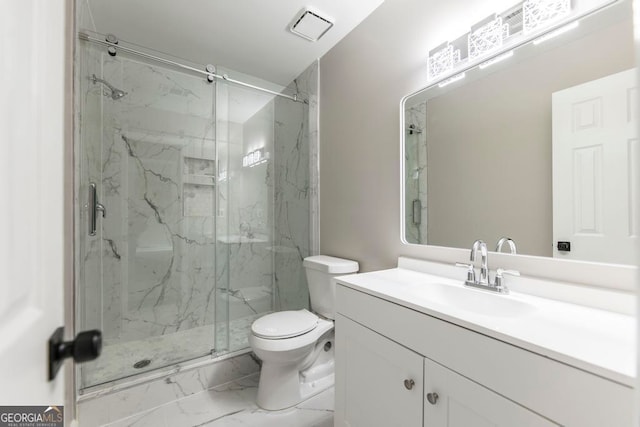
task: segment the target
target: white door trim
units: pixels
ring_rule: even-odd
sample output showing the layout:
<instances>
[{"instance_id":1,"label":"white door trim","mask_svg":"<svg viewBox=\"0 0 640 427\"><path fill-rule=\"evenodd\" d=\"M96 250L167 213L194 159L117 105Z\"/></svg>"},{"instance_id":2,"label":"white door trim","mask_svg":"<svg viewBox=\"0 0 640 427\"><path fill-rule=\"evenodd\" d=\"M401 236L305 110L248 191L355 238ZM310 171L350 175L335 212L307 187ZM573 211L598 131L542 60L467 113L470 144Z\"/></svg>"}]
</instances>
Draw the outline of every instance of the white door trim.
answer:
<instances>
[{"instance_id":1,"label":"white door trim","mask_svg":"<svg viewBox=\"0 0 640 427\"><path fill-rule=\"evenodd\" d=\"M77 42L76 13L76 0L65 0L65 34L64 85L65 89L64 112L64 234L64 316L66 339L72 339L76 333L75 262L74 254L75 250L75 221L74 214L75 164L74 157L75 135L75 121L74 100L76 91L74 61ZM74 362L70 361L64 373L64 384L65 424L68 426L77 425L76 417L77 413L77 396L78 392L76 380L77 370Z\"/></svg>"}]
</instances>

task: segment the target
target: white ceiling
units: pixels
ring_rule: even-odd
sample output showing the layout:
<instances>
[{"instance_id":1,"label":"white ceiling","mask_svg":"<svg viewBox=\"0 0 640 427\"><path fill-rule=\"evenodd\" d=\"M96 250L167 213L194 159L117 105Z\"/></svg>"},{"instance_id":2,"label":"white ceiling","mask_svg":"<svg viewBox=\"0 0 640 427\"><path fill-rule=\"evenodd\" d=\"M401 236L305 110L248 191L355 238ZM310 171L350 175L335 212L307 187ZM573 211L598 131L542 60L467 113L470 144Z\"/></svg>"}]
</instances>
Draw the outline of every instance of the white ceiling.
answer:
<instances>
[{"instance_id":1,"label":"white ceiling","mask_svg":"<svg viewBox=\"0 0 640 427\"><path fill-rule=\"evenodd\" d=\"M124 40L194 62L205 64L209 63L256 76L281 85L287 85L314 61L325 53L377 8L384 0L156 0L86 0L90 8L95 28L86 28L101 33L112 33ZM289 32L288 27L304 6L309 6L334 22L334 26L317 42L311 42Z\"/></svg>"}]
</instances>

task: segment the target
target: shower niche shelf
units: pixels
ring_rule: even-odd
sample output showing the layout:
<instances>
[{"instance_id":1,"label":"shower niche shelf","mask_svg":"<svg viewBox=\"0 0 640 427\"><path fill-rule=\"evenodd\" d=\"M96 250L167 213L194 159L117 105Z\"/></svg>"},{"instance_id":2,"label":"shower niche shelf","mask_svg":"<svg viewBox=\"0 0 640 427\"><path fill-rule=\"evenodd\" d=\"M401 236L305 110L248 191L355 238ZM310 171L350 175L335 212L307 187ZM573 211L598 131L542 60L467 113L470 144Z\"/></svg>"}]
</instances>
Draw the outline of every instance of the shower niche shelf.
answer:
<instances>
[{"instance_id":1,"label":"shower niche shelf","mask_svg":"<svg viewBox=\"0 0 640 427\"><path fill-rule=\"evenodd\" d=\"M215 213L215 160L209 158L201 157L183 156L183 163L182 187L183 191L183 215L186 217L212 217Z\"/></svg>"},{"instance_id":2,"label":"shower niche shelf","mask_svg":"<svg viewBox=\"0 0 640 427\"><path fill-rule=\"evenodd\" d=\"M210 158L201 157L183 156L183 184L205 185L214 186L215 184L215 160Z\"/></svg>"},{"instance_id":3,"label":"shower niche shelf","mask_svg":"<svg viewBox=\"0 0 640 427\"><path fill-rule=\"evenodd\" d=\"M215 178L210 175L183 175L183 185L190 185L211 186L211 187L215 186Z\"/></svg>"}]
</instances>

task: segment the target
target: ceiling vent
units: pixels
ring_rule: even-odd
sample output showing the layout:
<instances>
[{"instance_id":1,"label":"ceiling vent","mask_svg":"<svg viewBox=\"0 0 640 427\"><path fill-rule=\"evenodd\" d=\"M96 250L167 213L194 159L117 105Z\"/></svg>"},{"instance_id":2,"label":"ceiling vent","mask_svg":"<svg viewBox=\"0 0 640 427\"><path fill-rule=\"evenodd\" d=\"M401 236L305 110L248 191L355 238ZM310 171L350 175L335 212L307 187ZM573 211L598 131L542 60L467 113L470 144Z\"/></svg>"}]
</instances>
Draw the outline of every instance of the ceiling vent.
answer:
<instances>
[{"instance_id":1,"label":"ceiling vent","mask_svg":"<svg viewBox=\"0 0 640 427\"><path fill-rule=\"evenodd\" d=\"M332 20L321 16L319 13L308 8L304 8L293 21L293 23L290 27L291 32L303 38L314 42L320 39L333 25Z\"/></svg>"}]
</instances>

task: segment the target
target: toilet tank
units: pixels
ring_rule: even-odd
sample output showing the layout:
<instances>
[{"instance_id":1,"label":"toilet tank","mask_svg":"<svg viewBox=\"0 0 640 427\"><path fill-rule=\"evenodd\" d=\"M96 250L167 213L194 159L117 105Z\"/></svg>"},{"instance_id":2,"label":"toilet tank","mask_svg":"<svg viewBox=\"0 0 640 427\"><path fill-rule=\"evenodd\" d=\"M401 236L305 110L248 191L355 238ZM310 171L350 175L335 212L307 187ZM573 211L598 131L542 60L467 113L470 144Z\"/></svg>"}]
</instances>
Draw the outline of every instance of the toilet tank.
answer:
<instances>
[{"instance_id":1,"label":"toilet tank","mask_svg":"<svg viewBox=\"0 0 640 427\"><path fill-rule=\"evenodd\" d=\"M309 289L311 304L311 308L314 312L323 316L329 319L334 319L335 315L335 291L336 285L333 277L359 272L359 262L340 258L323 255L318 255L305 258L303 264L305 268Z\"/></svg>"}]
</instances>

